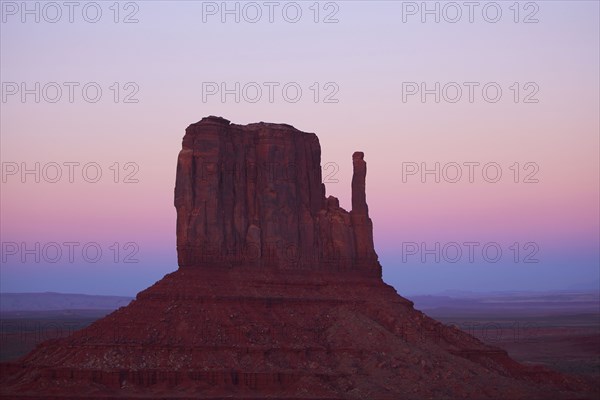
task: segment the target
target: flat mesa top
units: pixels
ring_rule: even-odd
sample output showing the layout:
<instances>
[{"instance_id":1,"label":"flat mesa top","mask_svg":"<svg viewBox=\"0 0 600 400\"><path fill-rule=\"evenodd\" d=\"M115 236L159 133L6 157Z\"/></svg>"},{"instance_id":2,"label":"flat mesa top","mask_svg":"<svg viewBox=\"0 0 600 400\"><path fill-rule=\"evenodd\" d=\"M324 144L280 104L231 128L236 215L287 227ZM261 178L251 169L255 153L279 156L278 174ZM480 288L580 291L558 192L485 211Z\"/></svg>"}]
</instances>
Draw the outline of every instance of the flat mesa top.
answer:
<instances>
[{"instance_id":1,"label":"flat mesa top","mask_svg":"<svg viewBox=\"0 0 600 400\"><path fill-rule=\"evenodd\" d=\"M272 129L276 129L293 130L299 132L306 133L308 132L303 132L291 125L283 123L271 123L262 121L257 123L252 123L245 125L232 124L230 120L217 116L211 115L203 118L199 121L189 126L209 125L230 126L238 128L254 128L267 127Z\"/></svg>"},{"instance_id":2,"label":"flat mesa top","mask_svg":"<svg viewBox=\"0 0 600 400\"><path fill-rule=\"evenodd\" d=\"M218 124L229 125L231 121L221 117L211 115L207 117L203 117L200 121L193 125L207 123L216 123Z\"/></svg>"}]
</instances>

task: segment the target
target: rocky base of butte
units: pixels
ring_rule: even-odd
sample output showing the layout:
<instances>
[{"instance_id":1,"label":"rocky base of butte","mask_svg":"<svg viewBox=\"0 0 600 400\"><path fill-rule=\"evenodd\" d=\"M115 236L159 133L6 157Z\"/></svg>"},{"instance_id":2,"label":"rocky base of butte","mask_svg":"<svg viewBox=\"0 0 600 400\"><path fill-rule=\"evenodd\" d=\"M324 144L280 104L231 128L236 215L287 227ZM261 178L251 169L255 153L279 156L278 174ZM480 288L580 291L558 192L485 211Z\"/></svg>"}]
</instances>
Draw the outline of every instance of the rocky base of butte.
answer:
<instances>
[{"instance_id":1,"label":"rocky base of butte","mask_svg":"<svg viewBox=\"0 0 600 400\"><path fill-rule=\"evenodd\" d=\"M353 155L352 210L347 213L332 196L326 199L320 173L320 147L315 135L301 132L288 125L263 123L240 126L220 118L210 117L188 127L178 162L175 196L179 269L138 294L133 302L64 339L46 341L26 356L14 362L0 364L0 397L8 399L122 399L126 398L221 399L596 399L600 391L583 381L539 367L520 365L505 353L453 327L443 325L413 308L413 304L383 282L374 247L365 193L366 164L362 152ZM289 173L282 177L276 174L284 167Z\"/></svg>"}]
</instances>

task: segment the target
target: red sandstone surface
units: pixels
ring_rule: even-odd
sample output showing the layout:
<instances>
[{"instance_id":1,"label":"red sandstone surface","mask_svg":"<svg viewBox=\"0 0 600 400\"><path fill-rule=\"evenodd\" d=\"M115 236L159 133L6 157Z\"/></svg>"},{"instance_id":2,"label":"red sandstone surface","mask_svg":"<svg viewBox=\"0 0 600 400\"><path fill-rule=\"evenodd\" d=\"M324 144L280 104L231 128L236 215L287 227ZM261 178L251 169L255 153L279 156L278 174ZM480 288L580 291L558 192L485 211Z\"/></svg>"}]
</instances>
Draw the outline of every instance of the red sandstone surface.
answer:
<instances>
[{"instance_id":1,"label":"red sandstone surface","mask_svg":"<svg viewBox=\"0 0 600 400\"><path fill-rule=\"evenodd\" d=\"M239 126L217 117L209 117L187 128L178 162L175 195L179 268L142 292L129 304L66 338L43 342L32 352L14 362L0 364L0 398L40 399L137 398L214 399L573 399L597 398L598 390L582 380L540 367L521 365L510 358L504 350L486 344L454 327L446 326L413 309L413 304L383 282L373 243L372 228L365 196L366 164L362 152L353 154L352 211L346 212L334 197L326 197L320 174L320 149L317 137L287 125L262 123Z\"/></svg>"},{"instance_id":2,"label":"red sandstone surface","mask_svg":"<svg viewBox=\"0 0 600 400\"><path fill-rule=\"evenodd\" d=\"M177 209L177 248L180 267L199 266L272 266L282 269L359 270L366 275L381 276L381 270L373 246L372 223L368 215L365 192L366 164L360 151L353 154L352 211L348 212L339 206L339 201L334 197L325 198L325 187L321 180L320 147L316 134L302 132L288 125L261 123L243 126L232 124L223 118L209 117L188 127L178 159L175 195L175 205Z\"/></svg>"}]
</instances>

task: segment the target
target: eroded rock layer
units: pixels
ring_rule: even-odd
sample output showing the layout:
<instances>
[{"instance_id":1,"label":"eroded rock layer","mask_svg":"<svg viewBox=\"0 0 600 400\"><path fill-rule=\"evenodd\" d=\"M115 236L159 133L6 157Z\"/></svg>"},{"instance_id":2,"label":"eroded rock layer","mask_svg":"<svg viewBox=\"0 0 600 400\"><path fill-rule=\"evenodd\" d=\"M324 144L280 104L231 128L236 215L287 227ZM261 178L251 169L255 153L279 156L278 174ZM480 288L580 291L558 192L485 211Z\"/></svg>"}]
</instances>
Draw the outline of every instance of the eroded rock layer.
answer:
<instances>
[{"instance_id":1,"label":"eroded rock layer","mask_svg":"<svg viewBox=\"0 0 600 400\"><path fill-rule=\"evenodd\" d=\"M2 398L48 399L128 398L209 399L428 399L548 399L573 398L573 391L582 390L577 381L542 368L523 366L509 358L505 351L485 344L456 328L445 326L414 309L411 302L401 297L380 279L327 272L240 268L181 268L140 293L133 302L65 339L47 341L16 363L0 364ZM580 392L578 398L586 398L586 392Z\"/></svg>"}]
</instances>

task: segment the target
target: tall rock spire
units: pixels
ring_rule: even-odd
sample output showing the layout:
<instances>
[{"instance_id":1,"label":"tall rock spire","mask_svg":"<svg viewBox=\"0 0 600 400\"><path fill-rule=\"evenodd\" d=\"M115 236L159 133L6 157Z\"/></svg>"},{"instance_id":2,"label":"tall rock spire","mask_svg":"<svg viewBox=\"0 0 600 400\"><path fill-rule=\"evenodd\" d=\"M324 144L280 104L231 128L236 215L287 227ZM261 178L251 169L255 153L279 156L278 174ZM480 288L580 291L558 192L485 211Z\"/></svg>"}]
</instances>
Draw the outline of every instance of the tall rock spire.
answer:
<instances>
[{"instance_id":1,"label":"tall rock spire","mask_svg":"<svg viewBox=\"0 0 600 400\"><path fill-rule=\"evenodd\" d=\"M355 152L352 157L353 161L352 195L352 211L358 214L363 214L368 215L368 207L366 203L366 163L364 160L364 152Z\"/></svg>"},{"instance_id":2,"label":"tall rock spire","mask_svg":"<svg viewBox=\"0 0 600 400\"><path fill-rule=\"evenodd\" d=\"M377 256L374 249L373 232L373 225L368 213L368 206L366 202L366 176L367 168L363 152L354 152L353 157L352 199L352 209L350 213L356 248L356 260L358 264L368 264L377 261Z\"/></svg>"}]
</instances>

